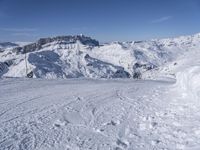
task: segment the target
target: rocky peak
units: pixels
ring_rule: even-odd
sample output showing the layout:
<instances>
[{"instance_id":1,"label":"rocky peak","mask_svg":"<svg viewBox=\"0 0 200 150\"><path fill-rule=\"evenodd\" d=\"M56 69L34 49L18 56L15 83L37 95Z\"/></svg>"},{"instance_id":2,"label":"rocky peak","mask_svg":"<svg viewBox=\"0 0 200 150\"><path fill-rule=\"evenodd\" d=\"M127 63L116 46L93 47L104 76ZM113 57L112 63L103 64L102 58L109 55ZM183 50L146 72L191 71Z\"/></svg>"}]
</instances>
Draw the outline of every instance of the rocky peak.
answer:
<instances>
[{"instance_id":1,"label":"rocky peak","mask_svg":"<svg viewBox=\"0 0 200 150\"><path fill-rule=\"evenodd\" d=\"M72 44L78 42L76 41L80 41L83 45L94 46L99 46L99 42L96 40L89 37L82 35L78 35L74 36L68 35L70 36L60 36L49 38L42 38L37 41L37 42L27 45L23 47L18 47L14 49L15 52L20 53L20 52L22 53L35 51L41 49L43 45L53 42L57 41L60 42L65 42L67 44Z\"/></svg>"}]
</instances>

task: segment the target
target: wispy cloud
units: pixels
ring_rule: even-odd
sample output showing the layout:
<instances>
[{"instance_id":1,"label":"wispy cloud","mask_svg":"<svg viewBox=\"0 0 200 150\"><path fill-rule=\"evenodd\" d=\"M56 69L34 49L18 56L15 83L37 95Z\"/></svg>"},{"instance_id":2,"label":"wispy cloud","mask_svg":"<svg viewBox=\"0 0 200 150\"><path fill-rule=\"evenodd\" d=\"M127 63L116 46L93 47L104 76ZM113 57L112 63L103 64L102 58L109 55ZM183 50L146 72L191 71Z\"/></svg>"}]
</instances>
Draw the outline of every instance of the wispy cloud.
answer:
<instances>
[{"instance_id":1,"label":"wispy cloud","mask_svg":"<svg viewBox=\"0 0 200 150\"><path fill-rule=\"evenodd\" d=\"M38 30L35 28L0 28L1 31L14 32L34 32Z\"/></svg>"},{"instance_id":2,"label":"wispy cloud","mask_svg":"<svg viewBox=\"0 0 200 150\"><path fill-rule=\"evenodd\" d=\"M166 16L159 18L151 21L151 23L161 23L169 20L173 18L172 16Z\"/></svg>"}]
</instances>

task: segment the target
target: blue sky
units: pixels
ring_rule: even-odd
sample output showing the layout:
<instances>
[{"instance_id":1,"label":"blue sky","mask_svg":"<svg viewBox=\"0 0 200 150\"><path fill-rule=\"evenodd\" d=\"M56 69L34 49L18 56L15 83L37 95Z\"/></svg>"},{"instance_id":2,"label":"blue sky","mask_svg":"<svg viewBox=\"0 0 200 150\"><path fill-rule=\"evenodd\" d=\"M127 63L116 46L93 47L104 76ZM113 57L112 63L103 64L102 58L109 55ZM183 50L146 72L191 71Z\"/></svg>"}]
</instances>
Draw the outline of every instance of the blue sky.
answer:
<instances>
[{"instance_id":1,"label":"blue sky","mask_svg":"<svg viewBox=\"0 0 200 150\"><path fill-rule=\"evenodd\" d=\"M55 35L84 34L100 40L101 42L112 41L121 41L142 40L154 38L172 37L180 35L194 34L200 32L200 0L0 0L0 41L34 41L40 37L57 36Z\"/></svg>"}]
</instances>

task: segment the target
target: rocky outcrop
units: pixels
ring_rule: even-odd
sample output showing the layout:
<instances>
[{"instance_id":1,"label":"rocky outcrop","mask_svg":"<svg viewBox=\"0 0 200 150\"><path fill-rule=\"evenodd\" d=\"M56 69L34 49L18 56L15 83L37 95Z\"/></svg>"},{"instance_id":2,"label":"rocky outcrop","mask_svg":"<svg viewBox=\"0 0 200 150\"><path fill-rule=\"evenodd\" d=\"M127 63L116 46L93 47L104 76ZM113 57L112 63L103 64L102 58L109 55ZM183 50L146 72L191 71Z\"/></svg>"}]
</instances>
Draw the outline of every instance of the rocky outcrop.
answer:
<instances>
[{"instance_id":1,"label":"rocky outcrop","mask_svg":"<svg viewBox=\"0 0 200 150\"><path fill-rule=\"evenodd\" d=\"M57 41L58 42L62 42L66 44L70 44L70 43L72 44L78 42L76 41L80 41L83 45L93 46L91 47L95 46L99 46L99 42L96 40L89 37L87 37L83 35L78 35L76 36L59 36L51 38L42 38L40 39L35 43L30 44L23 47L18 47L13 49L13 52L20 53L27 53L39 50L41 49L43 45L53 42Z\"/></svg>"},{"instance_id":2,"label":"rocky outcrop","mask_svg":"<svg viewBox=\"0 0 200 150\"><path fill-rule=\"evenodd\" d=\"M130 78L130 74L129 73L125 71L123 67L118 66L105 62L102 61L95 58L90 57L87 53L84 58L87 64L86 66L87 66L86 68L90 74L93 74L95 76L100 76L102 78Z\"/></svg>"}]
</instances>

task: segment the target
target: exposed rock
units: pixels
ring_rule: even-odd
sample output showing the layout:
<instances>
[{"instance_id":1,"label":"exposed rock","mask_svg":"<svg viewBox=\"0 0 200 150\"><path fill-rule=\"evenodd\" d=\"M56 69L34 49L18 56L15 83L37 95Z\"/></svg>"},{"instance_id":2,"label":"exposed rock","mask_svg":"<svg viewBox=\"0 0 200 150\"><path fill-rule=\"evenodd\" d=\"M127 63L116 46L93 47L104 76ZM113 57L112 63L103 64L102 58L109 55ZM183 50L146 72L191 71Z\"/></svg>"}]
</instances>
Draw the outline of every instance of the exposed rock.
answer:
<instances>
[{"instance_id":1,"label":"exposed rock","mask_svg":"<svg viewBox=\"0 0 200 150\"><path fill-rule=\"evenodd\" d=\"M92 38L81 35L76 35L78 36L59 36L51 38L43 38L39 39L36 43L29 44L22 47L18 47L13 49L13 52L20 53L27 53L39 50L41 49L43 45L56 41L59 42L65 42L65 44L76 43L78 41L80 41L83 45L94 46L99 46L99 42L96 40L92 39Z\"/></svg>"},{"instance_id":2,"label":"exposed rock","mask_svg":"<svg viewBox=\"0 0 200 150\"><path fill-rule=\"evenodd\" d=\"M90 57L87 53L85 56L85 59L87 63L87 69L91 72L93 72L93 74L98 74L103 78L129 78L130 76L130 74L129 73L125 71L123 67L112 65L114 64L107 63L97 59Z\"/></svg>"}]
</instances>

